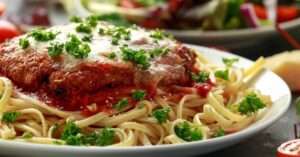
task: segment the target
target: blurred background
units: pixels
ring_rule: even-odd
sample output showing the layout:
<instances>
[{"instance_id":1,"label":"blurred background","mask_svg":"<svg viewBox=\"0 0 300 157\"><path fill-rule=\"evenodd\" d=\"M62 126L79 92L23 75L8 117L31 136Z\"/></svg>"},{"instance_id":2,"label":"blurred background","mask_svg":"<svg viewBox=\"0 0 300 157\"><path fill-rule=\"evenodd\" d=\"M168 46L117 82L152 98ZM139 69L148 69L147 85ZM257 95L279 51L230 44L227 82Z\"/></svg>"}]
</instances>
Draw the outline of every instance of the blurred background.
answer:
<instances>
[{"instance_id":1,"label":"blurred background","mask_svg":"<svg viewBox=\"0 0 300 157\"><path fill-rule=\"evenodd\" d=\"M287 50L293 49L287 41L281 37L274 27L274 23L280 23L281 28L285 30L298 41L300 41L300 35L299 0L0 0L0 19L7 21L16 26L19 33L24 33L36 27L48 27L54 25L59 25L68 23L70 16L87 16L91 14L98 15L100 19L109 21L117 25L130 25L135 24L149 29L164 28L167 35L173 35L182 42L212 47L229 51L254 60L260 56L267 56ZM7 23L0 22L0 38L5 38L5 29L1 29L1 27L6 27ZM277 6L272 3L277 3Z\"/></svg>"}]
</instances>

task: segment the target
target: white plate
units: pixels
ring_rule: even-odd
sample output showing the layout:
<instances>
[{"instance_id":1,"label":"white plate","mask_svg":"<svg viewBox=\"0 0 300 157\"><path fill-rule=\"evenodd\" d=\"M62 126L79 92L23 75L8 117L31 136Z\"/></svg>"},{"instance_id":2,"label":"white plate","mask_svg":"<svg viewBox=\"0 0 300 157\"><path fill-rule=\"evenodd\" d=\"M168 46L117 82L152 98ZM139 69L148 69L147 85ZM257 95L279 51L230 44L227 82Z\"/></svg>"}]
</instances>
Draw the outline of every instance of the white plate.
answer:
<instances>
[{"instance_id":1,"label":"white plate","mask_svg":"<svg viewBox=\"0 0 300 157\"><path fill-rule=\"evenodd\" d=\"M254 135L265 129L280 118L288 109L291 101L291 94L289 89L285 82L272 72L265 70L250 84L259 89L264 94L270 95L274 103L272 105L268 110L263 118L257 121L247 128L239 132L218 138L201 141L175 145L146 146L122 148L94 147L66 146L47 145L24 143L0 140L0 154L7 155L35 157L39 156L54 157L62 156L65 157L111 157L117 156L128 157L164 157L168 156L177 157L184 157L203 154L221 149L233 145ZM191 45L187 45L202 53L212 61L221 64L221 58L226 57L230 58L239 56L217 50ZM249 67L253 62L247 59L240 57L240 61L237 64L238 67Z\"/></svg>"}]
</instances>

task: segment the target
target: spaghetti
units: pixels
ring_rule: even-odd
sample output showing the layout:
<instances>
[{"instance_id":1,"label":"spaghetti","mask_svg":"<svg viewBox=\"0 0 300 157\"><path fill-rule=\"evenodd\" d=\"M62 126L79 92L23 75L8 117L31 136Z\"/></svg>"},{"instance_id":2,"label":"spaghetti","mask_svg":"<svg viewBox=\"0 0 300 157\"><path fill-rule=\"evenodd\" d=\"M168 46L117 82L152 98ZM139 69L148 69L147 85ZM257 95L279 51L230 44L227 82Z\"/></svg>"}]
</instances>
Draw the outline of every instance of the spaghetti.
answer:
<instances>
[{"instance_id":1,"label":"spaghetti","mask_svg":"<svg viewBox=\"0 0 300 157\"><path fill-rule=\"evenodd\" d=\"M0 115L2 115L2 119L0 127L0 133L1 139L7 140L46 144L105 146L115 147L126 146L139 146L183 143L191 141L204 140L217 137L236 132L245 128L255 121L259 114L261 114L260 110L266 110L271 103L270 97L263 95L257 90L253 88L247 88L247 81L255 76L262 68L263 58L259 59L254 65L247 70L241 70L231 65L223 66L216 65L209 62L203 56L199 56L195 67L209 76L202 81L199 72L195 74L195 83L192 87L173 86L169 88L159 88L155 97L151 100L142 100L138 101L134 108L127 108L117 113L112 114L104 112L100 112L91 116L87 117L75 111L65 111L50 107L37 99L21 92L14 88L10 79L4 77L0 77Z\"/></svg>"}]
</instances>

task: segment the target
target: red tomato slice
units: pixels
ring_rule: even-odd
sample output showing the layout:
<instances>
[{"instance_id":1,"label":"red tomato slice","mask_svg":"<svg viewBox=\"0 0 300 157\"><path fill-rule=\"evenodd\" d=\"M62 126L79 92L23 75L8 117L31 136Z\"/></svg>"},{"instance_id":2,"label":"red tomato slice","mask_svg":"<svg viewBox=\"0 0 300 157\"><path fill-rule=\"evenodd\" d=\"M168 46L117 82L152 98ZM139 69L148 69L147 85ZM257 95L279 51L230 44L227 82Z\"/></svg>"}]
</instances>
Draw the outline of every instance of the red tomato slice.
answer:
<instances>
[{"instance_id":1,"label":"red tomato slice","mask_svg":"<svg viewBox=\"0 0 300 157\"><path fill-rule=\"evenodd\" d=\"M292 140L287 142L280 145L277 150L278 152L278 157L300 157L300 139L294 139L296 140Z\"/></svg>"},{"instance_id":2,"label":"red tomato slice","mask_svg":"<svg viewBox=\"0 0 300 157\"><path fill-rule=\"evenodd\" d=\"M0 20L0 43L4 42L6 39L10 39L16 36L20 35L20 34L16 26L9 22L8 21Z\"/></svg>"},{"instance_id":3,"label":"red tomato slice","mask_svg":"<svg viewBox=\"0 0 300 157\"><path fill-rule=\"evenodd\" d=\"M277 11L277 22L284 22L289 21L295 19L299 16L299 11L297 7L291 6L278 6ZM261 6L258 5L254 5L254 10L256 14L259 19L267 19L267 13L265 8Z\"/></svg>"},{"instance_id":4,"label":"red tomato slice","mask_svg":"<svg viewBox=\"0 0 300 157\"><path fill-rule=\"evenodd\" d=\"M119 5L124 8L137 8L142 7L140 5L133 0L120 0Z\"/></svg>"},{"instance_id":5,"label":"red tomato slice","mask_svg":"<svg viewBox=\"0 0 300 157\"><path fill-rule=\"evenodd\" d=\"M279 6L277 9L277 21L280 22L284 22L292 20L298 17L299 15L299 11L297 7L291 6Z\"/></svg>"}]
</instances>

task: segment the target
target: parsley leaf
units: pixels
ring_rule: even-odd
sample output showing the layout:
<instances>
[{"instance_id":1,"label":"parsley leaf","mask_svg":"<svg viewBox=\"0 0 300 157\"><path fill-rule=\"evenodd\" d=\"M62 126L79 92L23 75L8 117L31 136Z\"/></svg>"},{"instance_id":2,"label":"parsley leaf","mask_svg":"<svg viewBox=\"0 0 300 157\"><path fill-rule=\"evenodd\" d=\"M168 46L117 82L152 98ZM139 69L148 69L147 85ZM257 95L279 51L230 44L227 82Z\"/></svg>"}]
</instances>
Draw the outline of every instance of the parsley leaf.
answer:
<instances>
[{"instance_id":1,"label":"parsley leaf","mask_svg":"<svg viewBox=\"0 0 300 157\"><path fill-rule=\"evenodd\" d=\"M131 92L133 99L138 100L143 100L144 99L146 95L146 91L144 90L132 90Z\"/></svg>"},{"instance_id":2,"label":"parsley leaf","mask_svg":"<svg viewBox=\"0 0 300 157\"><path fill-rule=\"evenodd\" d=\"M114 52L110 52L112 53L109 53L108 58L113 59L117 56L116 55Z\"/></svg>"},{"instance_id":3,"label":"parsley leaf","mask_svg":"<svg viewBox=\"0 0 300 157\"><path fill-rule=\"evenodd\" d=\"M217 130L218 131L214 133L213 137L219 137L227 135L226 134L222 127L221 127Z\"/></svg>"},{"instance_id":4,"label":"parsley leaf","mask_svg":"<svg viewBox=\"0 0 300 157\"><path fill-rule=\"evenodd\" d=\"M26 139L27 138L32 138L34 136L29 132L27 131L23 133L21 137L22 138Z\"/></svg>"},{"instance_id":5,"label":"parsley leaf","mask_svg":"<svg viewBox=\"0 0 300 157\"><path fill-rule=\"evenodd\" d=\"M147 56L144 50L140 49L142 50L136 50L130 49L124 46L120 48L122 53L122 59L126 61L131 61L139 65L143 68L147 68L150 67L150 64L147 58Z\"/></svg>"},{"instance_id":6,"label":"parsley leaf","mask_svg":"<svg viewBox=\"0 0 300 157\"><path fill-rule=\"evenodd\" d=\"M254 93L249 93L251 94L246 95L238 105L238 110L241 114L246 115L250 115L251 113L255 113L256 111L265 107L266 107L266 106L258 96Z\"/></svg>"},{"instance_id":7,"label":"parsley leaf","mask_svg":"<svg viewBox=\"0 0 300 157\"><path fill-rule=\"evenodd\" d=\"M48 51L48 55L53 58L58 56L62 53L64 48L64 44L54 43L56 44L51 44L51 46L46 48L49 50Z\"/></svg>"},{"instance_id":8,"label":"parsley leaf","mask_svg":"<svg viewBox=\"0 0 300 157\"><path fill-rule=\"evenodd\" d=\"M149 51L150 57L153 58L158 55L161 54L165 55L166 54L171 50L167 48L159 48Z\"/></svg>"},{"instance_id":9,"label":"parsley leaf","mask_svg":"<svg viewBox=\"0 0 300 157\"><path fill-rule=\"evenodd\" d=\"M234 58L230 59L226 58L222 58L223 63L228 67L231 67L234 63L239 61L239 58Z\"/></svg>"},{"instance_id":10,"label":"parsley leaf","mask_svg":"<svg viewBox=\"0 0 300 157\"><path fill-rule=\"evenodd\" d=\"M19 40L19 44L23 50L24 49L25 49L29 47L30 45L29 46L29 41L26 39L21 39Z\"/></svg>"},{"instance_id":11,"label":"parsley leaf","mask_svg":"<svg viewBox=\"0 0 300 157\"><path fill-rule=\"evenodd\" d=\"M31 37L32 37L37 41L49 41L55 39L56 35L57 34L55 34L50 31L48 32L42 29L38 29L31 31L28 36Z\"/></svg>"},{"instance_id":12,"label":"parsley leaf","mask_svg":"<svg viewBox=\"0 0 300 157\"><path fill-rule=\"evenodd\" d=\"M89 26L94 27L96 27L98 22L97 19L97 17L95 16L88 16L86 19L87 22Z\"/></svg>"},{"instance_id":13,"label":"parsley leaf","mask_svg":"<svg viewBox=\"0 0 300 157\"><path fill-rule=\"evenodd\" d=\"M83 20L79 17L75 16L71 16L70 18L70 22L79 23L83 22L81 21Z\"/></svg>"},{"instance_id":14,"label":"parsley leaf","mask_svg":"<svg viewBox=\"0 0 300 157\"><path fill-rule=\"evenodd\" d=\"M165 108L163 109L158 109L154 110L152 114L157 120L159 124L166 123L168 117L169 111L170 113L170 108Z\"/></svg>"},{"instance_id":15,"label":"parsley leaf","mask_svg":"<svg viewBox=\"0 0 300 157\"><path fill-rule=\"evenodd\" d=\"M91 42L93 35L85 35L82 39L82 41L89 42Z\"/></svg>"},{"instance_id":16,"label":"parsley leaf","mask_svg":"<svg viewBox=\"0 0 300 157\"><path fill-rule=\"evenodd\" d=\"M184 140L189 142L191 141L195 141L202 140L203 136L201 132L198 128L194 126L190 126L190 124L188 122L184 122L182 126L175 125L174 130L177 136Z\"/></svg>"},{"instance_id":17,"label":"parsley leaf","mask_svg":"<svg viewBox=\"0 0 300 157\"><path fill-rule=\"evenodd\" d=\"M82 59L87 57L91 50L88 44L84 44L78 39L76 35L72 34L74 35L69 36L72 38L70 40L66 42L65 47L66 51L71 54L76 58L82 58Z\"/></svg>"},{"instance_id":18,"label":"parsley leaf","mask_svg":"<svg viewBox=\"0 0 300 157\"><path fill-rule=\"evenodd\" d=\"M82 145L83 143L83 137L82 130L78 127L77 127L73 121L68 121L61 134L61 139L65 140L67 145Z\"/></svg>"},{"instance_id":19,"label":"parsley leaf","mask_svg":"<svg viewBox=\"0 0 300 157\"><path fill-rule=\"evenodd\" d=\"M219 70L214 73L215 77L221 78L221 79L225 80L229 80L229 73L228 69L224 70Z\"/></svg>"},{"instance_id":20,"label":"parsley leaf","mask_svg":"<svg viewBox=\"0 0 300 157\"><path fill-rule=\"evenodd\" d=\"M201 82L206 82L209 77L210 73L208 72L199 72L197 76L195 73L192 73L191 76L192 80L196 82L196 83Z\"/></svg>"},{"instance_id":21,"label":"parsley leaf","mask_svg":"<svg viewBox=\"0 0 300 157\"><path fill-rule=\"evenodd\" d=\"M164 35L163 36L164 31L159 29L156 29L155 31L150 34L150 37L157 40L163 39Z\"/></svg>"},{"instance_id":22,"label":"parsley leaf","mask_svg":"<svg viewBox=\"0 0 300 157\"><path fill-rule=\"evenodd\" d=\"M112 129L108 127L104 127L101 132L102 133L96 134L97 133L92 134L88 134L85 139L85 142L90 145L105 146L107 146L113 144L114 141L116 136L116 132Z\"/></svg>"},{"instance_id":23,"label":"parsley leaf","mask_svg":"<svg viewBox=\"0 0 300 157\"><path fill-rule=\"evenodd\" d=\"M119 111L124 107L128 105L128 101L127 98L124 98L120 100L115 106L115 108Z\"/></svg>"},{"instance_id":24,"label":"parsley leaf","mask_svg":"<svg viewBox=\"0 0 300 157\"><path fill-rule=\"evenodd\" d=\"M92 31L91 27L84 24L80 24L74 29L78 32L80 32L90 34Z\"/></svg>"},{"instance_id":25,"label":"parsley leaf","mask_svg":"<svg viewBox=\"0 0 300 157\"><path fill-rule=\"evenodd\" d=\"M12 123L19 117L21 113L19 112L4 112L2 116L2 121L4 121L8 123Z\"/></svg>"}]
</instances>

